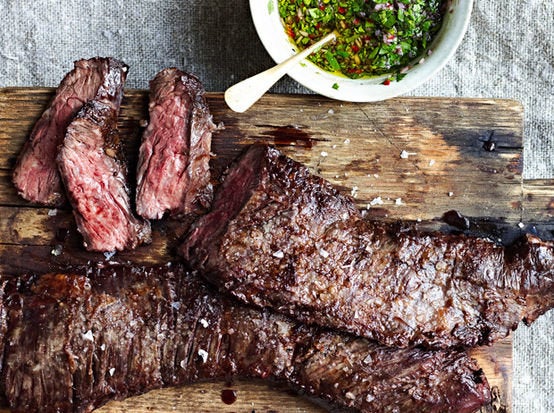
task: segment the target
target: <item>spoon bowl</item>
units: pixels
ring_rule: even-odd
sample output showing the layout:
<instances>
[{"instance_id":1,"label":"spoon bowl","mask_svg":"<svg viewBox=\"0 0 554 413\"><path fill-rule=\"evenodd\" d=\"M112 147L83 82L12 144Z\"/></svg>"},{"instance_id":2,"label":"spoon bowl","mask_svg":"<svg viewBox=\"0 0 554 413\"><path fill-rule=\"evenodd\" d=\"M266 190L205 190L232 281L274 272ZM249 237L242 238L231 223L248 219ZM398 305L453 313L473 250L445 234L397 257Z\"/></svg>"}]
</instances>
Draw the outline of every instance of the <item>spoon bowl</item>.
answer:
<instances>
[{"instance_id":1,"label":"spoon bowl","mask_svg":"<svg viewBox=\"0 0 554 413\"><path fill-rule=\"evenodd\" d=\"M360 102L380 101L404 94L425 83L450 61L460 44L469 25L474 0L447 0L442 26L429 47L430 52L417 64L407 71L404 78L399 81L386 82L390 75L353 79L325 71L308 60L302 64L293 67L286 73L292 78L302 85L314 92L327 97L343 101ZM297 53L297 47L293 45L284 28L279 15L278 0L250 0L250 8L255 28L263 45L275 62L280 62Z\"/></svg>"}]
</instances>

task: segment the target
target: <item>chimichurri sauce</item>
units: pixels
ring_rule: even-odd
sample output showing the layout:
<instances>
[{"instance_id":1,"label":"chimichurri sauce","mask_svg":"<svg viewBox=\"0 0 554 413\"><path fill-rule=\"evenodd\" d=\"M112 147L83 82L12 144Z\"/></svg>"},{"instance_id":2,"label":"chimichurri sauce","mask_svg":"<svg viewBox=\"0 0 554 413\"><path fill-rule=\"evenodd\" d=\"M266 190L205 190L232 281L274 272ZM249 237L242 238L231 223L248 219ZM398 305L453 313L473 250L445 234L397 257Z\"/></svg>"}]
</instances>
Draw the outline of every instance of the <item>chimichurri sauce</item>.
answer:
<instances>
[{"instance_id":1,"label":"chimichurri sauce","mask_svg":"<svg viewBox=\"0 0 554 413\"><path fill-rule=\"evenodd\" d=\"M333 30L338 32L340 38L310 56L310 60L326 71L340 73L351 78L357 78L393 74L396 80L400 80L408 68L429 52L428 47L441 26L446 0L279 0L279 12L287 33L298 48L302 49L317 41Z\"/></svg>"}]
</instances>

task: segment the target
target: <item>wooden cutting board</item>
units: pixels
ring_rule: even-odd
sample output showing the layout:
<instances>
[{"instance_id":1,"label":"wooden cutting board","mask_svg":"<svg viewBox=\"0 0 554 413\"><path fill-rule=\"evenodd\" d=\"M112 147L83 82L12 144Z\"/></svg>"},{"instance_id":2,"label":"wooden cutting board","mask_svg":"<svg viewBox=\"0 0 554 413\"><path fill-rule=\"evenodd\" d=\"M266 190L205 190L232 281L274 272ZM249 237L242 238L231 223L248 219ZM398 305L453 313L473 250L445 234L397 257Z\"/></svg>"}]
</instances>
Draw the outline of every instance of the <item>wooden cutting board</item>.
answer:
<instances>
[{"instance_id":1,"label":"wooden cutting board","mask_svg":"<svg viewBox=\"0 0 554 413\"><path fill-rule=\"evenodd\" d=\"M522 128L523 110L520 104L510 100L431 98L401 98L379 103L342 103L315 96L268 95L245 114L237 114L227 108L220 93L208 93L208 99L215 121L225 126L214 134L212 167L216 177L244 147L255 142L266 142L277 146L290 156L305 164L352 196L369 217L390 220L408 220L423 228L455 229L452 220L442 218L446 211L455 210L469 219L470 232L489 235L507 242L528 228L545 237L551 237L551 228L548 224L554 209L554 187L550 181L524 183L522 179ZM84 252L69 208L52 209L33 206L19 198L10 181L10 176L17 154L35 122L53 95L53 88L0 88L0 273L14 275L31 271L43 273L69 264L107 260L105 255ZM323 408L312 401L286 391L286 387L256 381L240 381L232 384L238 398L231 406L222 402L221 392L227 385L222 382L197 384L176 389L159 390L120 402L111 402L100 410L104 412L167 412L171 411L206 412L321 412ZM511 411L512 341L508 338L491 347L477 349L473 353L485 371L494 393L494 403L482 411ZM122 253L108 259L140 263L157 263L175 259L171 252L176 241L186 229L186 224L164 221L153 223L153 245ZM121 110L120 129L132 172L135 164L140 135L147 115L147 91L128 90Z\"/></svg>"}]
</instances>

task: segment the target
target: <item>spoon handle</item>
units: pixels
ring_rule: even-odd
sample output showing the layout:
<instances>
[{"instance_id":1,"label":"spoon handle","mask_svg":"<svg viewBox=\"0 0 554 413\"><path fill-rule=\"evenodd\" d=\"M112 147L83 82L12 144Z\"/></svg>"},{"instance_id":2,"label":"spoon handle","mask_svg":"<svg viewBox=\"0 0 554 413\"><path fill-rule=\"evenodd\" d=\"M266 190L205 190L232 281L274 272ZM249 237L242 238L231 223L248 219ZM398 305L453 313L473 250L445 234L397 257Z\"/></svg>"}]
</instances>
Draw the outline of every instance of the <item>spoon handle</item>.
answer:
<instances>
[{"instance_id":1,"label":"spoon handle","mask_svg":"<svg viewBox=\"0 0 554 413\"><path fill-rule=\"evenodd\" d=\"M288 72L290 68L307 57L328 42L336 39L336 34L332 32L323 38L309 47L271 68L258 74L244 80L230 87L225 91L224 98L226 103L233 111L242 113L252 106L257 100L266 93L269 88Z\"/></svg>"}]
</instances>

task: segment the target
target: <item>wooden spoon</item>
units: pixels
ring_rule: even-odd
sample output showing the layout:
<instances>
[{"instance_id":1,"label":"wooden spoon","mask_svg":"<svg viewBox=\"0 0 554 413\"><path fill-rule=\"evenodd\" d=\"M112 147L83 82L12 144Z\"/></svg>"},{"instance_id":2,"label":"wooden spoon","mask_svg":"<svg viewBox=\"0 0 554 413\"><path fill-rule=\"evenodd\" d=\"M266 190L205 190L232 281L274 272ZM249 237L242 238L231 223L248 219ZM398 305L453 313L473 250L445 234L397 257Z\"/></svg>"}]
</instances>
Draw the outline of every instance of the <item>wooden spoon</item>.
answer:
<instances>
[{"instance_id":1,"label":"wooden spoon","mask_svg":"<svg viewBox=\"0 0 554 413\"><path fill-rule=\"evenodd\" d=\"M230 87L225 91L224 98L226 103L233 111L242 113L248 109L266 93L269 88L288 72L289 69L304 59L330 41L336 40L337 36L335 32L331 32L323 38L309 47L271 68L258 74L244 80Z\"/></svg>"}]
</instances>

